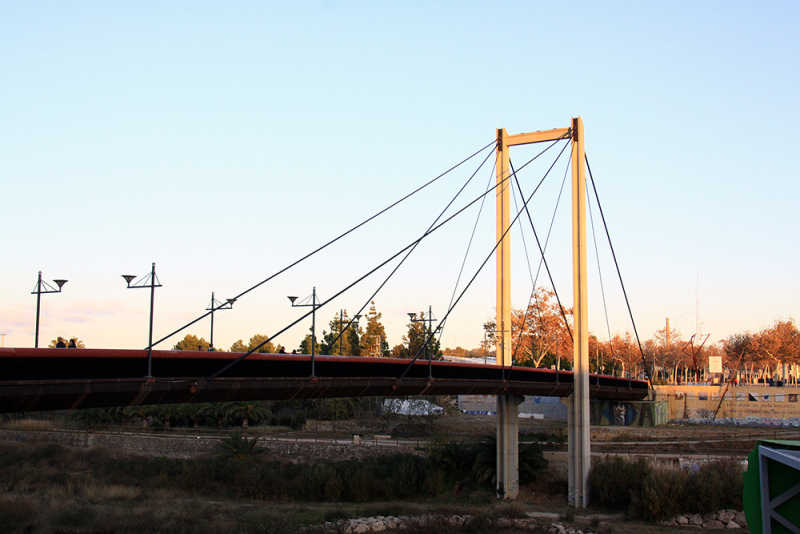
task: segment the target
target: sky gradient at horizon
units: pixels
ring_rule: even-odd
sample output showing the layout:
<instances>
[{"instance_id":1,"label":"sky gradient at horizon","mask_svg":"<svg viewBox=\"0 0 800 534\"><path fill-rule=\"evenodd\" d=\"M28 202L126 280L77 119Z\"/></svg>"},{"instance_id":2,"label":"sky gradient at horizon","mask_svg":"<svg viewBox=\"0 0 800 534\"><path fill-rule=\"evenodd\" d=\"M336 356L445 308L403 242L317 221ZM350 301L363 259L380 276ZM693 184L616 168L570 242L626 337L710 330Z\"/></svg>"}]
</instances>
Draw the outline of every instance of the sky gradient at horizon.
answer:
<instances>
[{"instance_id":1,"label":"sky gradient at horizon","mask_svg":"<svg viewBox=\"0 0 800 534\"><path fill-rule=\"evenodd\" d=\"M794 275L800 260L797 168L792 159L799 141L800 7L796 2L509 3L379 3L322 1L300 3L8 2L0 3L0 214L0 329L6 346L33 346L36 276L70 279L61 295L43 295L40 346L57 336L78 336L90 347L140 348L146 346L149 297L146 291L127 291L120 274L145 275L154 261L164 287L156 290L156 339L203 313L213 290L219 299L238 294L489 144L500 126L512 134L567 126L579 114L586 124L586 147L640 335L646 340L669 319L687 337L695 332L695 303L712 342L744 330L756 331L798 314L800 287ZM222 349L258 333L271 335L302 313L290 307L286 295L308 296L314 286L323 300L423 232L478 164L471 162L398 213L343 241L343 246L259 288L216 317L215 340ZM416 251L409 263L376 299L392 346L400 342L411 310L444 315L477 213L471 212ZM475 348L483 338L482 323L494 315L493 260L448 322L441 346ZM552 240L552 266L561 296L571 302L568 199L559 209ZM523 307L531 290L524 246L535 268L534 242L514 234L513 306ZM612 333L631 329L607 252L600 252ZM377 277L318 313L318 334L341 307L353 314L380 281ZM494 204L486 203L469 266L474 269L493 241ZM591 274L590 321L592 331L604 340L607 329L595 273ZM536 207L537 231L545 232L558 192L560 173ZM307 321L276 340L294 349L308 328ZM480 190L490 177L491 158L474 178ZM527 148L511 154L516 166L534 153ZM207 320L187 332L208 338ZM530 166L529 187L541 176Z\"/></svg>"}]
</instances>

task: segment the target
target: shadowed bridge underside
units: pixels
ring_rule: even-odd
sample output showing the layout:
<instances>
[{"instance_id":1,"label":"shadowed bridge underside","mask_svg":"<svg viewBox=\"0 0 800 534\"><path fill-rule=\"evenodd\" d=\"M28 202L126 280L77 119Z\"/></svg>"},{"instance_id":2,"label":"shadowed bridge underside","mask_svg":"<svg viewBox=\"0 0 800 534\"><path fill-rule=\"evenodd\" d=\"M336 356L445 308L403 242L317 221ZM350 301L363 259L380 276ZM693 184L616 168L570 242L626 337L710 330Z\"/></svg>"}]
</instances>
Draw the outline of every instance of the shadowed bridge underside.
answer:
<instances>
[{"instance_id":1,"label":"shadowed bridge underside","mask_svg":"<svg viewBox=\"0 0 800 534\"><path fill-rule=\"evenodd\" d=\"M416 361L404 378L398 379L410 363L408 359L317 356L315 366L316 377L310 377L311 355L252 354L213 380L204 380L241 355L236 353L187 351L153 351L152 371L155 378L144 378L147 367L147 350L0 348L0 413L159 404L376 396L481 394L567 396L573 392L573 372L517 367L504 370L501 366L437 361L432 362L432 378L428 377L428 361ZM590 375L590 393L592 398L624 400L640 400L648 395L647 381Z\"/></svg>"}]
</instances>

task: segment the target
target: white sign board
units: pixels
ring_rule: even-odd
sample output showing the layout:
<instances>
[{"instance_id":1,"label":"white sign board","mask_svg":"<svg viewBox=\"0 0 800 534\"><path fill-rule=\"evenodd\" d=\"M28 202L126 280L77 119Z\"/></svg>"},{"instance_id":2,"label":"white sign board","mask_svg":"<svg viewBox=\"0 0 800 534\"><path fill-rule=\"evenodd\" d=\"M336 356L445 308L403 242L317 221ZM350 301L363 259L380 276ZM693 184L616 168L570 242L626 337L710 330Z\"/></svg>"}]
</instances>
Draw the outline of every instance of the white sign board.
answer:
<instances>
[{"instance_id":1,"label":"white sign board","mask_svg":"<svg viewBox=\"0 0 800 534\"><path fill-rule=\"evenodd\" d=\"M709 356L709 372L714 373L723 373L722 366L722 356Z\"/></svg>"}]
</instances>

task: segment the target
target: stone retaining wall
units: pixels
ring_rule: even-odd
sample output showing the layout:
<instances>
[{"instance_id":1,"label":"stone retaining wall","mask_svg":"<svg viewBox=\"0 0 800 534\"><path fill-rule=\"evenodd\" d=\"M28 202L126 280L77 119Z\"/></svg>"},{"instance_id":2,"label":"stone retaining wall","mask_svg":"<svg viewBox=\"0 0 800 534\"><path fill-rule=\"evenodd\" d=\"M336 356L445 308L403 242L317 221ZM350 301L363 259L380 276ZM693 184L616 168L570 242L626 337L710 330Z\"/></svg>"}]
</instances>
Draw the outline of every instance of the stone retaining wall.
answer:
<instances>
[{"instance_id":1,"label":"stone retaining wall","mask_svg":"<svg viewBox=\"0 0 800 534\"><path fill-rule=\"evenodd\" d=\"M197 436L161 436L130 434L111 434L88 432L64 432L14 431L0 430L0 441L57 443L62 445L82 448L101 447L116 450L123 450L143 454L182 458L189 458L213 453L221 437ZM261 439L260 444L268 450L271 458L297 461L359 459L402 452L417 452L413 446L402 446L360 445L322 442Z\"/></svg>"}]
</instances>

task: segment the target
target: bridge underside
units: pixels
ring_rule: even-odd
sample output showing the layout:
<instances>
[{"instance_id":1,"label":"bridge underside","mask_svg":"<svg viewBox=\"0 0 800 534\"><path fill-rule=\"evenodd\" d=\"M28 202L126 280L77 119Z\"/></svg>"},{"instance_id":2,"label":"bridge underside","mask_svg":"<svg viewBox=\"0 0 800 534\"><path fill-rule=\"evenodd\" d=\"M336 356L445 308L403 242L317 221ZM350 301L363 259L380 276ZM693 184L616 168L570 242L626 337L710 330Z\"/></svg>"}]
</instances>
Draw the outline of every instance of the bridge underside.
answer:
<instances>
[{"instance_id":1,"label":"bridge underside","mask_svg":"<svg viewBox=\"0 0 800 534\"><path fill-rule=\"evenodd\" d=\"M236 364L218 378L207 381L202 377L210 376L241 355L235 353L180 351L153 351L153 378L145 379L147 350L63 349L17 349L1 348L0 353L0 413L122 406L251 400L273 400L371 396L454 395L458 394L567 396L573 392L572 372L513 367L504 371L500 366L435 361L432 366L432 378L428 378L428 361L417 361L402 380L398 378L410 363L406 359L321 356L316 357L316 377L310 377L311 357L307 355L255 354ZM647 396L647 382L592 375L590 389L591 398L638 400Z\"/></svg>"}]
</instances>

